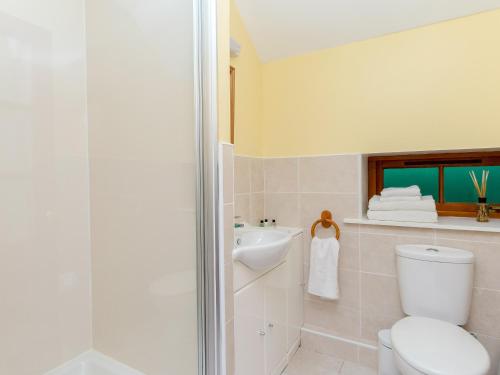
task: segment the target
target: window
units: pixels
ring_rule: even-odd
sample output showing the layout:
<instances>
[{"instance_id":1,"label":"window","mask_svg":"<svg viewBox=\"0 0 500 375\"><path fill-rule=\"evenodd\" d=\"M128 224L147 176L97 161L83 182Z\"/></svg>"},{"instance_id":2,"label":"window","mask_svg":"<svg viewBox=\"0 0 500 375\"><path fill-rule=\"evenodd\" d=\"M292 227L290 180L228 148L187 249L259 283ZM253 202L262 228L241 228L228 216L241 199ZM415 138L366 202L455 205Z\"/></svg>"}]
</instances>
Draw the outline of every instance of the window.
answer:
<instances>
[{"instance_id":1,"label":"window","mask_svg":"<svg viewBox=\"0 0 500 375\"><path fill-rule=\"evenodd\" d=\"M368 164L369 198L375 194L379 194L384 187L403 187L413 185L419 185L423 195L432 195L436 201L439 215L444 216L475 216L477 208L477 197L468 172L474 170L479 179L483 170L490 170L487 193L488 203L495 205L500 204L500 152L467 152L465 153L448 153L378 156L368 157ZM494 213L490 216L500 218L500 213Z\"/></svg>"}]
</instances>

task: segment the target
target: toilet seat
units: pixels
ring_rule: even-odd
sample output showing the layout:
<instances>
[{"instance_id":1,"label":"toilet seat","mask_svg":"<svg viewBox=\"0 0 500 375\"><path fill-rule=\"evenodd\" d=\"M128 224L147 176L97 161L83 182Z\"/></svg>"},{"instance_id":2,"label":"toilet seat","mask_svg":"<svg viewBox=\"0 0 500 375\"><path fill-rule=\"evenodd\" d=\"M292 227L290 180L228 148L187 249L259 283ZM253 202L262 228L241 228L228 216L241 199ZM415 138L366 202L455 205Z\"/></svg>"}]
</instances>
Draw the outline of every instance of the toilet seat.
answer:
<instances>
[{"instance_id":1,"label":"toilet seat","mask_svg":"<svg viewBox=\"0 0 500 375\"><path fill-rule=\"evenodd\" d=\"M434 375L486 375L490 366L489 355L480 342L462 328L447 322L429 318L411 316L402 319L395 324L391 331L392 347L398 360L403 362L416 371L407 373Z\"/></svg>"}]
</instances>

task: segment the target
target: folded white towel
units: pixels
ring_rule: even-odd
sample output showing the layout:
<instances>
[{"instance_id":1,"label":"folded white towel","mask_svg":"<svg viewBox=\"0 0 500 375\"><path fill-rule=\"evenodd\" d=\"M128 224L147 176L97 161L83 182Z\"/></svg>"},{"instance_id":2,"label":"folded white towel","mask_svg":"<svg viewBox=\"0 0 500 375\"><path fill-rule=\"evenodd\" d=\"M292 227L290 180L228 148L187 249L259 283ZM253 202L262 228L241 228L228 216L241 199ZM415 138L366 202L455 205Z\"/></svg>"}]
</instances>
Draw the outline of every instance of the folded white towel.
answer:
<instances>
[{"instance_id":1,"label":"folded white towel","mask_svg":"<svg viewBox=\"0 0 500 375\"><path fill-rule=\"evenodd\" d=\"M425 222L432 223L438 221L438 217L437 212L423 211L376 211L368 210L367 217L371 220L389 221L408 222Z\"/></svg>"},{"instance_id":2,"label":"folded white towel","mask_svg":"<svg viewBox=\"0 0 500 375\"><path fill-rule=\"evenodd\" d=\"M310 261L310 270L308 286L308 293L328 299L334 300L339 298L338 277L339 241L333 237L325 238L320 238L314 237L311 242Z\"/></svg>"},{"instance_id":3,"label":"folded white towel","mask_svg":"<svg viewBox=\"0 0 500 375\"><path fill-rule=\"evenodd\" d=\"M385 197L404 196L421 196L421 192L419 186L415 185L403 188L394 188L392 187L388 188L384 188L381 193L381 196Z\"/></svg>"},{"instance_id":4,"label":"folded white towel","mask_svg":"<svg viewBox=\"0 0 500 375\"><path fill-rule=\"evenodd\" d=\"M436 205L433 196L423 196L421 200L399 201L394 200L392 201L381 201L380 196L376 195L370 199L369 204L369 209L375 211L436 211Z\"/></svg>"},{"instance_id":5,"label":"folded white towel","mask_svg":"<svg viewBox=\"0 0 500 375\"><path fill-rule=\"evenodd\" d=\"M386 197L380 196L380 201L383 202L402 201L418 201L422 199L422 197L420 196L392 196Z\"/></svg>"}]
</instances>

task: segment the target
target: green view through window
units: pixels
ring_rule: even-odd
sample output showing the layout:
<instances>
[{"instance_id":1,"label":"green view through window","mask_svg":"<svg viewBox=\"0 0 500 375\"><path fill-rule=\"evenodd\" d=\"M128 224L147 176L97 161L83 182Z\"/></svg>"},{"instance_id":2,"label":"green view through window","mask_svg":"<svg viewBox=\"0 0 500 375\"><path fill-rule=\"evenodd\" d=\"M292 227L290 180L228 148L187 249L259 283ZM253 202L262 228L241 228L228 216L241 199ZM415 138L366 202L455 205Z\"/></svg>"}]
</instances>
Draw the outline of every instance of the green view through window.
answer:
<instances>
[{"instance_id":1,"label":"green view through window","mask_svg":"<svg viewBox=\"0 0 500 375\"><path fill-rule=\"evenodd\" d=\"M454 203L473 203L477 202L477 194L474 188L469 175L469 171L474 171L480 183L481 182L482 170L490 170L487 188L487 199L489 203L500 203L500 166L482 166L480 167L444 167L444 198L445 202Z\"/></svg>"},{"instance_id":2,"label":"green view through window","mask_svg":"<svg viewBox=\"0 0 500 375\"><path fill-rule=\"evenodd\" d=\"M437 202L439 198L439 168L434 167L424 168L390 168L384 170L384 187L405 187L413 185L418 185L420 188L423 195L432 195Z\"/></svg>"}]
</instances>

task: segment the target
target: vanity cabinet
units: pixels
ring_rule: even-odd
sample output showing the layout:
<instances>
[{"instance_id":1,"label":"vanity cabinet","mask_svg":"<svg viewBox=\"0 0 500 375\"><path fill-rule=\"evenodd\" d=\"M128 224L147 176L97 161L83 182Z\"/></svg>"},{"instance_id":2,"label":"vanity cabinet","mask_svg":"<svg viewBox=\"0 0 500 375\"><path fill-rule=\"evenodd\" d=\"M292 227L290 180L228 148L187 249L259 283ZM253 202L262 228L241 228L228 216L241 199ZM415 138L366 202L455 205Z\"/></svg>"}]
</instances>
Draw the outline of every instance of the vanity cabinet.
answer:
<instances>
[{"instance_id":1,"label":"vanity cabinet","mask_svg":"<svg viewBox=\"0 0 500 375\"><path fill-rule=\"evenodd\" d=\"M294 346L297 347L300 339L300 331L303 325L304 319L304 283L304 266L303 243L302 235L299 236L293 240L292 247L287 258L287 295L287 311L288 315L287 330L287 348L293 350Z\"/></svg>"},{"instance_id":2,"label":"vanity cabinet","mask_svg":"<svg viewBox=\"0 0 500 375\"><path fill-rule=\"evenodd\" d=\"M235 293L235 375L279 375L287 364L289 356L293 354L298 346L300 338L300 329L303 323L303 265L302 234L293 237L290 250L284 262L256 279Z\"/></svg>"}]
</instances>

